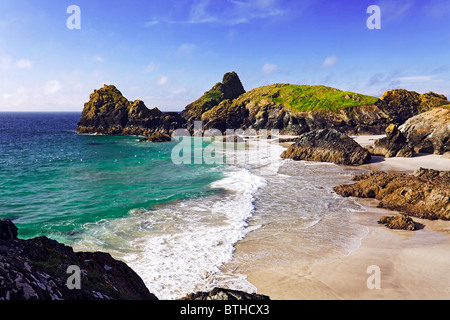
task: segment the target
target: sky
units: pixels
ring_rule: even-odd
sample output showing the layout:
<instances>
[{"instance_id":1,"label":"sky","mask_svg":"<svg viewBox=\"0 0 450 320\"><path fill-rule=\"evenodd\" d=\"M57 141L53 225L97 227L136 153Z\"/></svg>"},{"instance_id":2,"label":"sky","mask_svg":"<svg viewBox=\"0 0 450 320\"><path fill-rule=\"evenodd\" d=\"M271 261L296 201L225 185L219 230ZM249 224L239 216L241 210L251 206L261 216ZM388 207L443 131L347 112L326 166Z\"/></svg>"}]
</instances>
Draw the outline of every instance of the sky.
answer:
<instances>
[{"instance_id":1,"label":"sky","mask_svg":"<svg viewBox=\"0 0 450 320\"><path fill-rule=\"evenodd\" d=\"M190 0L186 1L132 0L0 0L0 111L16 112L23 111L81 112L91 93L105 84L114 84L128 100L141 99L150 108L157 107L163 111L180 111L222 79L225 72L236 71L246 90L274 83L323 85L379 97L389 89L403 88L421 93L433 91L450 97L450 1L358 0ZM379 18L366 9L375 4L380 10ZM368 21L379 22L380 29L368 28ZM67 9L72 5L78 6L80 12Z\"/></svg>"}]
</instances>

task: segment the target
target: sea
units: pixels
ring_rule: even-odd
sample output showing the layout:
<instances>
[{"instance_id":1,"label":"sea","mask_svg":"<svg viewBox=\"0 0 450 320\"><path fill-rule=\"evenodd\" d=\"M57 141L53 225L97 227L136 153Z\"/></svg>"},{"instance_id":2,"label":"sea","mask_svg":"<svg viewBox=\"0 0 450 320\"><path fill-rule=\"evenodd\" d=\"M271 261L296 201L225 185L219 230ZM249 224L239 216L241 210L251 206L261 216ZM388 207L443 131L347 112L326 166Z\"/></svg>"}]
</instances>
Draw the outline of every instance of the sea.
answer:
<instances>
[{"instance_id":1,"label":"sea","mask_svg":"<svg viewBox=\"0 0 450 320\"><path fill-rule=\"evenodd\" d=\"M160 299L168 300L181 298L191 292L206 291L218 286L250 292L259 290L247 281L246 272L251 268L261 268L268 264L279 265L300 261L314 263L346 256L357 248L368 231L365 227L350 222L353 216L366 209L352 198L343 198L334 193L333 186L350 182L355 170L331 164L280 159L280 155L285 148L274 140L256 140L225 147L223 142L199 137L184 137L178 141L163 143L140 142L139 137L91 135L77 134L76 129L81 113L0 113L0 218L9 218L18 226L20 238L24 239L45 236L71 246L77 251L103 251L128 264L144 281L150 291ZM181 140L191 148L192 161L174 161L174 149L178 157ZM251 251L235 256L235 245L245 239L255 244ZM222 158L227 161L195 161L195 155L211 154L212 149L216 160ZM234 263L237 267L232 270L223 267ZM239 268L239 264L245 264L247 268Z\"/></svg>"}]
</instances>

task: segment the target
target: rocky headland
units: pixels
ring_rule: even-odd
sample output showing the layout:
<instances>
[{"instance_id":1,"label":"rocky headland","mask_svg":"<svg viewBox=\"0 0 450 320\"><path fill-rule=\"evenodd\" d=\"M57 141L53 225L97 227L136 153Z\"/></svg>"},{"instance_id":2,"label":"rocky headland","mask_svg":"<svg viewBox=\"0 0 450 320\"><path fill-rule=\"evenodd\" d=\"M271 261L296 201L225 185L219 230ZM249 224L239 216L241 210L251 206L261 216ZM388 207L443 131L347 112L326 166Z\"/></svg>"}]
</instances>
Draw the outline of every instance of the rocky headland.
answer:
<instances>
[{"instance_id":1,"label":"rocky headland","mask_svg":"<svg viewBox=\"0 0 450 320\"><path fill-rule=\"evenodd\" d=\"M141 100L128 101L115 86L109 85L94 91L85 105L77 130L80 133L89 133L150 136L156 132L169 135L176 129L181 128L188 129L192 134L194 121L202 121L204 130L213 128L225 133L225 129L279 130L280 134L297 135L321 129L334 129L345 134L383 134L390 124L400 126L410 118L438 107L450 104L446 97L432 92L422 94L402 89L389 90L379 98L323 86L283 84L274 84L253 89L246 92L236 72L229 72L224 75L222 81L216 84L198 99L185 107L181 113L173 112L162 112L156 108L149 110ZM416 139L416 134L405 133L407 138Z\"/></svg>"}]
</instances>

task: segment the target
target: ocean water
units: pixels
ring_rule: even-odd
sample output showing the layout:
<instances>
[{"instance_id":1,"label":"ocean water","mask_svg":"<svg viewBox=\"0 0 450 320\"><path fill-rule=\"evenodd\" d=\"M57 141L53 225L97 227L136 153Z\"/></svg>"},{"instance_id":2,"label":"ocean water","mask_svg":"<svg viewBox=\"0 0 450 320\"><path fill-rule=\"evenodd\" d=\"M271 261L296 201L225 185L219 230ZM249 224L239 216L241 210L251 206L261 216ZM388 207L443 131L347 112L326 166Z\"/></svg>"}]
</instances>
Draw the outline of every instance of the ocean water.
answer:
<instances>
[{"instance_id":1,"label":"ocean water","mask_svg":"<svg viewBox=\"0 0 450 320\"><path fill-rule=\"evenodd\" d=\"M339 197L332 190L333 185L350 181L353 172L335 165L283 160L279 157L284 148L277 144L265 142L251 142L238 148L218 150L232 160L225 164L174 164L170 156L177 142L157 144L141 142L135 137L118 137L76 134L75 130L80 113L0 113L0 218L10 218L17 224L20 238L46 236L72 246L76 250L109 252L117 259L124 261L141 276L151 292L161 299L176 299L193 292L220 286L252 292L258 291L246 278L246 270L266 264L288 263L298 258L311 263L344 255L357 248L366 230L348 222L353 213L365 210L353 200ZM250 241L255 249L235 255L235 244L241 241ZM206 140L192 146L205 150L211 146Z\"/></svg>"}]
</instances>

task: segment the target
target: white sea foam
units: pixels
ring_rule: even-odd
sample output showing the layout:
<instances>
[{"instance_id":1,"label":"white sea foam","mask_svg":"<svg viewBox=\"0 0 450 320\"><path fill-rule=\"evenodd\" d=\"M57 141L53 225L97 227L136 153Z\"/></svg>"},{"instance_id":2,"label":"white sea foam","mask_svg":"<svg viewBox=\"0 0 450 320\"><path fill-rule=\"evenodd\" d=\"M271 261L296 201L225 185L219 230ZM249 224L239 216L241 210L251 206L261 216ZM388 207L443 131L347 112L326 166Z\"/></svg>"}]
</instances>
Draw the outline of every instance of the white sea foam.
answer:
<instances>
[{"instance_id":1,"label":"white sea foam","mask_svg":"<svg viewBox=\"0 0 450 320\"><path fill-rule=\"evenodd\" d=\"M161 299L175 299L192 292L209 290L218 285L227 283L237 289L255 291L254 287L244 281L245 276L239 275L226 279L220 272L220 267L232 259L235 244L249 232L258 229L258 224L248 228L248 220L254 212L254 194L265 185L265 179L251 172L251 165L244 165L232 165L227 167L224 178L211 184L211 188L225 191L198 199L191 199L161 206L152 210L136 209L126 218L86 225L89 235L76 245L76 249L99 250L107 251L117 258L123 260L141 276L151 292ZM267 158L261 168L267 172L275 169Z\"/></svg>"}]
</instances>

